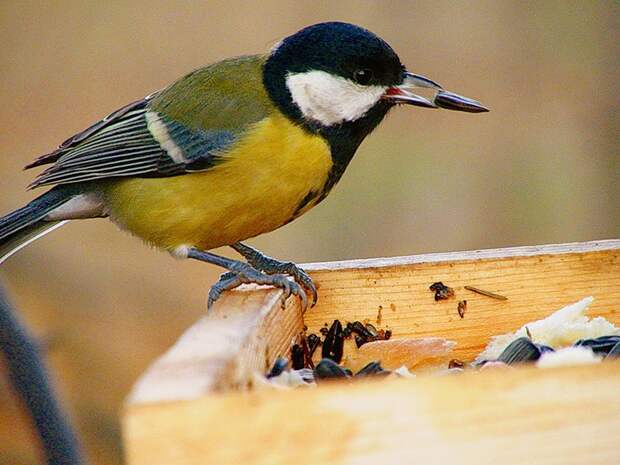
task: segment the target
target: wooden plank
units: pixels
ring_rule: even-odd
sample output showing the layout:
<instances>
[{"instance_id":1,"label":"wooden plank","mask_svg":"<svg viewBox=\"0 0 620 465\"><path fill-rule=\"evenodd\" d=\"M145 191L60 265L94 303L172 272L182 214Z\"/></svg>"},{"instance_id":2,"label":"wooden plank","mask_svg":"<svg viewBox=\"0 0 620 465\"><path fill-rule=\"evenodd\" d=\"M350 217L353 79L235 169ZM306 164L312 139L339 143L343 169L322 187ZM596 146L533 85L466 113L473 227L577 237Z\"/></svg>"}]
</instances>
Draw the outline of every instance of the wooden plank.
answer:
<instances>
[{"instance_id":1,"label":"wooden plank","mask_svg":"<svg viewBox=\"0 0 620 465\"><path fill-rule=\"evenodd\" d=\"M315 264L307 266L319 289L319 303L303 315L310 332L316 332L325 324L338 317L341 321L367 320L375 324L381 319L380 327L392 330L395 338L431 336L444 337L458 342L454 357L470 360L483 349L491 336L513 331L529 321L543 318L566 305L591 295L596 298L589 314L603 316L620 325L620 240L583 243L428 255L387 259L357 260L332 264ZM429 287L435 281L441 281L456 290L456 298L435 302ZM495 300L463 289L466 284L498 293L507 297L506 301ZM467 310L463 320L458 315L457 304L460 299L467 300Z\"/></svg>"},{"instance_id":2,"label":"wooden plank","mask_svg":"<svg viewBox=\"0 0 620 465\"><path fill-rule=\"evenodd\" d=\"M286 308L281 307L281 292L272 288L245 286L236 291L226 293L214 306L211 312L188 330L172 348L152 365L135 386L129 398L130 403L158 402L170 400L194 398L210 392L251 387L254 372L265 372L274 362L277 357L289 352L291 339L302 331L303 324L299 305L292 299L288 300Z\"/></svg>"},{"instance_id":3,"label":"wooden plank","mask_svg":"<svg viewBox=\"0 0 620 465\"><path fill-rule=\"evenodd\" d=\"M327 385L314 389L288 391L217 394L190 401L129 406L124 425L128 465L246 465L303 465L426 464L581 465L620 463L620 395L620 362L610 362L598 365L546 370L527 368L403 380Z\"/></svg>"}]
</instances>

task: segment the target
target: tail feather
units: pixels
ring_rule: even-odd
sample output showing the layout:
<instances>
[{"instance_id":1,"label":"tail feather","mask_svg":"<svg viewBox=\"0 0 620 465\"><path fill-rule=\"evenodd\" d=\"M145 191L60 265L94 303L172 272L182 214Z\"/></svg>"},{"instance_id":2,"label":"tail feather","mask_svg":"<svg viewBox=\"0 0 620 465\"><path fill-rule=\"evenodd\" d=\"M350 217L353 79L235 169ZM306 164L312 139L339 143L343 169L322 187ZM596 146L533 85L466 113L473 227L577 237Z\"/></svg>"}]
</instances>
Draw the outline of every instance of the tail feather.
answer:
<instances>
[{"instance_id":1,"label":"tail feather","mask_svg":"<svg viewBox=\"0 0 620 465\"><path fill-rule=\"evenodd\" d=\"M68 222L68 220L62 221L53 221L49 222L41 221L29 226L6 238L0 239L0 264L23 248L50 232L60 227Z\"/></svg>"},{"instance_id":2,"label":"tail feather","mask_svg":"<svg viewBox=\"0 0 620 465\"><path fill-rule=\"evenodd\" d=\"M61 188L54 188L32 201L27 205L5 216L0 219L0 264L13 254L42 236L66 223L66 221L53 221L49 222L44 219L47 214L72 198L72 194Z\"/></svg>"}]
</instances>

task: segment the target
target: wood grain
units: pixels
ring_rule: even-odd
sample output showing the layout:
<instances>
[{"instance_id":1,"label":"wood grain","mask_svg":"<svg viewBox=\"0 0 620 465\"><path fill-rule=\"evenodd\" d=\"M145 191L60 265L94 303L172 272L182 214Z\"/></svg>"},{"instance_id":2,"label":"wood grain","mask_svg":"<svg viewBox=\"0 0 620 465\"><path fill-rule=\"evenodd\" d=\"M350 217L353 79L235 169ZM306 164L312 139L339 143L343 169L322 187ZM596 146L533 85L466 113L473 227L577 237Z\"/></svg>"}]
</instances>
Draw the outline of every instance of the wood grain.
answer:
<instances>
[{"instance_id":1,"label":"wood grain","mask_svg":"<svg viewBox=\"0 0 620 465\"><path fill-rule=\"evenodd\" d=\"M281 292L272 288L245 286L227 294L215 304L211 312L188 330L172 348L152 365L135 386L128 400L132 404L194 398L206 393L251 387L254 372L265 373L277 357L288 353L291 339L302 331L302 319L299 306L290 298L285 309L281 305Z\"/></svg>"},{"instance_id":2,"label":"wood grain","mask_svg":"<svg viewBox=\"0 0 620 465\"><path fill-rule=\"evenodd\" d=\"M530 321L543 318L564 306L592 295L595 299L589 314L603 316L620 326L620 241L600 241L600 242L439 254L400 258L356 261L308 266L319 289L319 303L303 315L310 332L317 332L326 322L331 323L335 317L342 321L367 320L376 325L380 312L381 327L392 330L395 338L433 336L444 337L458 342L454 357L470 360L485 347L491 336L513 331ZM428 287L438 280L455 289L455 298L437 302ZM500 301L463 289L466 284L507 296L508 300ZM457 307L459 300L467 300L467 310L463 319L459 317Z\"/></svg>"},{"instance_id":3,"label":"wood grain","mask_svg":"<svg viewBox=\"0 0 620 465\"><path fill-rule=\"evenodd\" d=\"M279 464L312 465L417 464L588 465L620 463L620 396L620 362L590 366L549 370L526 368L417 379L328 385L315 389L271 392L218 394L191 401L131 407L124 420L128 465L272 465Z\"/></svg>"}]
</instances>

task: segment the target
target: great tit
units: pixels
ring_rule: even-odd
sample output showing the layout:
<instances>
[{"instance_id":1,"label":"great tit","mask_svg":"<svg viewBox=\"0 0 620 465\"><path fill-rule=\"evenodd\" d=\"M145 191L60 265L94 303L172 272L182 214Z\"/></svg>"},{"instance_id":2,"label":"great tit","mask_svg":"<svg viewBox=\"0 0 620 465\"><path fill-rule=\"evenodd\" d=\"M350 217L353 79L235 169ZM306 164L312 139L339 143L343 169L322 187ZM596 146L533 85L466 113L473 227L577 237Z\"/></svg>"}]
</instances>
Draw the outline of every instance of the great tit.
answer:
<instances>
[{"instance_id":1,"label":"great tit","mask_svg":"<svg viewBox=\"0 0 620 465\"><path fill-rule=\"evenodd\" d=\"M296 294L306 308L308 291L314 304L318 295L310 277L293 263L277 261L240 242L286 225L322 201L338 182L361 142L397 104L475 112L488 111L477 102L443 90L441 86L428 78L408 72L392 48L372 32L348 23L328 22L307 27L277 43L268 53L227 59L196 70L162 90L127 105L62 143L57 149L36 159L25 168L51 165L36 177L30 187L55 186L22 208L0 218L0 263L13 253L70 220L107 217L124 230L177 257L190 258L215 264L228 270L209 291L209 308L222 292L246 282L282 287L285 297ZM208 250L229 245L247 260L242 262L214 254ZM416 87L435 89L433 102L410 92Z\"/></svg>"}]
</instances>

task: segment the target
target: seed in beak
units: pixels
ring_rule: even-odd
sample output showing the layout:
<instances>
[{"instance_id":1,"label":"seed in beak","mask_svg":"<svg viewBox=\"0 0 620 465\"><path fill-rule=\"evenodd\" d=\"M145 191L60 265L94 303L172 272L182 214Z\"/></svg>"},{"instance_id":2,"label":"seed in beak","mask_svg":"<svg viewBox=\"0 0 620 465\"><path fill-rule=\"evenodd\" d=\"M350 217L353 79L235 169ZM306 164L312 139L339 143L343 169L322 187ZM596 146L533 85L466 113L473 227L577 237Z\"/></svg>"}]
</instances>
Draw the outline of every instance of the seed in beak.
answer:
<instances>
[{"instance_id":1,"label":"seed in beak","mask_svg":"<svg viewBox=\"0 0 620 465\"><path fill-rule=\"evenodd\" d=\"M488 112L489 110L477 101L448 91L441 90L436 95L433 102L437 107L445 109L459 111L475 113Z\"/></svg>"}]
</instances>

